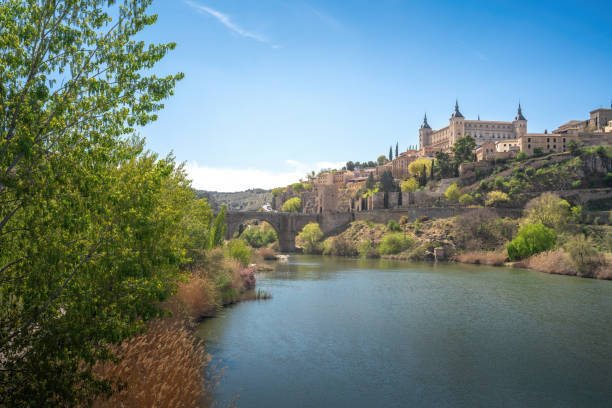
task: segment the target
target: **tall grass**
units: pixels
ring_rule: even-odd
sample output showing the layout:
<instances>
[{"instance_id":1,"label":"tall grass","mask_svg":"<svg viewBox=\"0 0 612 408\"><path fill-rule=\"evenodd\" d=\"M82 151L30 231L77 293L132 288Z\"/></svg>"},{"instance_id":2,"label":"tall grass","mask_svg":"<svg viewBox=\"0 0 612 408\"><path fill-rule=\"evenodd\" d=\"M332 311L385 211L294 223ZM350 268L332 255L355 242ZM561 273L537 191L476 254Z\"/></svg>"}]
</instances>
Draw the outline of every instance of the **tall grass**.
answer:
<instances>
[{"instance_id":1,"label":"tall grass","mask_svg":"<svg viewBox=\"0 0 612 408\"><path fill-rule=\"evenodd\" d=\"M112 395L109 399L95 401L94 408L126 407L205 407L211 404L215 379L206 378L205 367L210 360L210 356L206 354L203 345L177 320L157 320L152 322L146 332L123 342L114 348L114 353L119 359L118 363L107 362L94 366L94 374L105 379L119 379L126 384L124 388Z\"/></svg>"}]
</instances>

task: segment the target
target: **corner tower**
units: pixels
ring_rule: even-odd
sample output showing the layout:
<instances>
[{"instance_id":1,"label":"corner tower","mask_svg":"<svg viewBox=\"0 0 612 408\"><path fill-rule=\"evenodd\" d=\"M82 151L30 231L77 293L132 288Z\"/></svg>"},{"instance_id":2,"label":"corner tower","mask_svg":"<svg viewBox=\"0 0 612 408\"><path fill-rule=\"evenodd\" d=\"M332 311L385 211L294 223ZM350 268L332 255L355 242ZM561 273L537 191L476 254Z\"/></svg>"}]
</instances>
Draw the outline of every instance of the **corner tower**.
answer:
<instances>
[{"instance_id":1,"label":"corner tower","mask_svg":"<svg viewBox=\"0 0 612 408\"><path fill-rule=\"evenodd\" d=\"M523 116L520 102L519 102L517 114L513 122L514 130L516 138L523 136L527 133L527 119Z\"/></svg>"},{"instance_id":2,"label":"corner tower","mask_svg":"<svg viewBox=\"0 0 612 408\"><path fill-rule=\"evenodd\" d=\"M465 136L465 128L464 117L459 110L458 100L456 100L455 109L449 121L450 121L449 127L450 129L450 136L449 145L445 147L449 148L453 146L458 138Z\"/></svg>"},{"instance_id":3,"label":"corner tower","mask_svg":"<svg viewBox=\"0 0 612 408\"><path fill-rule=\"evenodd\" d=\"M423 123L421 126L419 130L419 148L422 149L423 147L431 145L431 136L432 130L430 126L427 121L427 117L425 112L425 114Z\"/></svg>"}]
</instances>

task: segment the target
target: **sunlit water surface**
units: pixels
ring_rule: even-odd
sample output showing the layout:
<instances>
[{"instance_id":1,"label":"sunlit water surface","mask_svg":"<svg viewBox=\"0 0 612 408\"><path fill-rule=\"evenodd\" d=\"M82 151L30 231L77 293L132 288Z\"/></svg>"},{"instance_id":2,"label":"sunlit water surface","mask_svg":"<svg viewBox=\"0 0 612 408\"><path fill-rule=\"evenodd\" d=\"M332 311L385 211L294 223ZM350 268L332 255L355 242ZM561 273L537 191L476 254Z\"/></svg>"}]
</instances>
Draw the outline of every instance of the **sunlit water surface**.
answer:
<instances>
[{"instance_id":1,"label":"sunlit water surface","mask_svg":"<svg viewBox=\"0 0 612 408\"><path fill-rule=\"evenodd\" d=\"M319 257L293 256L288 263L278 264L275 271L258 275L257 286L273 294L270 300L241 303L202 323L199 331L215 361L219 360L226 369L218 393L219 403L228 402L238 394L238 407L612 407L612 282L548 275L531 271L458 265L438 265Z\"/></svg>"}]
</instances>

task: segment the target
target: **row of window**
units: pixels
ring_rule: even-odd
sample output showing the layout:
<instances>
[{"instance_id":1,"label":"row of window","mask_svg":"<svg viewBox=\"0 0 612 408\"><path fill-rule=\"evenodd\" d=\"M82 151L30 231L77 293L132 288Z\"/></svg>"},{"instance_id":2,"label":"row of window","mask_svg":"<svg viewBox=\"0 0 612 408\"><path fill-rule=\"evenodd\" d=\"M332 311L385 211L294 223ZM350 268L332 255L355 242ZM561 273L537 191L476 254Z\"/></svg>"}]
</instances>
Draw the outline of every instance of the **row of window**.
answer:
<instances>
[{"instance_id":1,"label":"row of window","mask_svg":"<svg viewBox=\"0 0 612 408\"><path fill-rule=\"evenodd\" d=\"M564 138L563 136L562 140L565 145L566 140L565 136ZM547 138L547 143L551 142L550 141L550 138ZM553 142L556 142L556 137L554 137L553 140ZM528 138L528 142L531 142L531 138Z\"/></svg>"}]
</instances>

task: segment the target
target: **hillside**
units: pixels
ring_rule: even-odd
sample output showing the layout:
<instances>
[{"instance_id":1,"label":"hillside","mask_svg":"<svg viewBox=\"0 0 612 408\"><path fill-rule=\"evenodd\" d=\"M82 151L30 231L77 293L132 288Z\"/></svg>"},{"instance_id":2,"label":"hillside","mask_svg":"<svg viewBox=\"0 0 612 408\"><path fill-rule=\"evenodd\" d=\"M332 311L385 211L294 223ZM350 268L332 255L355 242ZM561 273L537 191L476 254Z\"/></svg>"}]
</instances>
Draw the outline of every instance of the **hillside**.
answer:
<instances>
[{"instance_id":1,"label":"hillside","mask_svg":"<svg viewBox=\"0 0 612 408\"><path fill-rule=\"evenodd\" d=\"M216 210L223 205L227 205L228 210L239 211L255 211L261 209L263 205L271 202L272 196L270 190L256 189L250 189L245 191L228 193L226 192L218 192L212 191L196 190L196 194L200 197L206 197L212 208Z\"/></svg>"}]
</instances>

